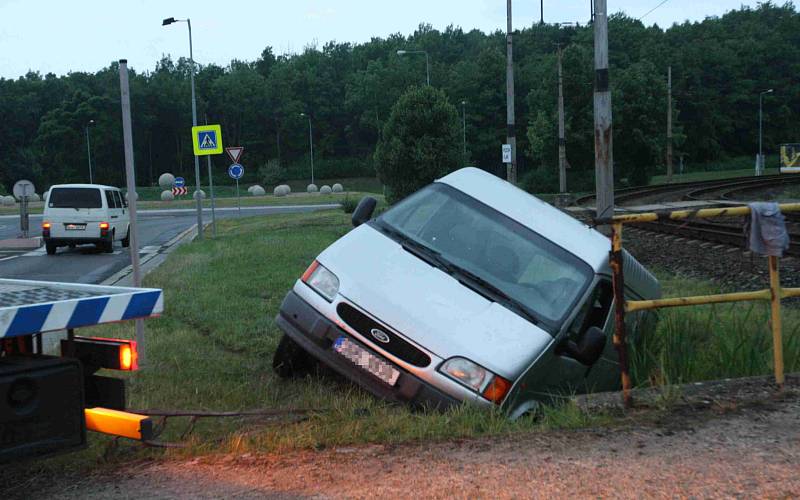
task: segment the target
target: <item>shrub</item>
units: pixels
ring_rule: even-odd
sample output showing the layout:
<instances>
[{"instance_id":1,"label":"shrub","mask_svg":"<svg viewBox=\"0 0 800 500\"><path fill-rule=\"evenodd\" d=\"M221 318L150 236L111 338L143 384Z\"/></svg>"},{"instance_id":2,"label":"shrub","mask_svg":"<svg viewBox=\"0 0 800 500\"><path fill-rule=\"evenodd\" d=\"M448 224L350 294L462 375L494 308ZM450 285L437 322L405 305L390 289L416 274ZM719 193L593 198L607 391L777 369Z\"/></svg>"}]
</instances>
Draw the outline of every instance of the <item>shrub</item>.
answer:
<instances>
[{"instance_id":1,"label":"shrub","mask_svg":"<svg viewBox=\"0 0 800 500\"><path fill-rule=\"evenodd\" d=\"M341 201L341 207L344 212L349 214L353 213L358 204L359 200L352 198L348 197L343 198L345 199Z\"/></svg>"},{"instance_id":2,"label":"shrub","mask_svg":"<svg viewBox=\"0 0 800 500\"><path fill-rule=\"evenodd\" d=\"M277 159L272 159L258 169L258 177L264 185L275 185L287 180L286 169L283 168Z\"/></svg>"},{"instance_id":3,"label":"shrub","mask_svg":"<svg viewBox=\"0 0 800 500\"><path fill-rule=\"evenodd\" d=\"M393 107L383 131L382 137L377 146L375 156L376 170L381 181L387 188L387 200L391 203L408 195L439 177L456 169L461 161L460 130L457 110L448 100L444 92L429 86L413 87L400 97Z\"/></svg>"}]
</instances>

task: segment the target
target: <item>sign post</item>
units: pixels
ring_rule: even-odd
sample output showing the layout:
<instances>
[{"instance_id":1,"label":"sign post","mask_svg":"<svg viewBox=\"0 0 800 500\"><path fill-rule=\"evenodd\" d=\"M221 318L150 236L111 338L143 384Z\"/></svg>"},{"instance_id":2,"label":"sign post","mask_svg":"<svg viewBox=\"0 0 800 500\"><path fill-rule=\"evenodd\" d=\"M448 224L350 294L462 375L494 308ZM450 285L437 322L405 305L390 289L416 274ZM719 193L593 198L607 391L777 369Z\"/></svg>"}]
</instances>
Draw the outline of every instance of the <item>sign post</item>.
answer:
<instances>
[{"instance_id":1,"label":"sign post","mask_svg":"<svg viewBox=\"0 0 800 500\"><path fill-rule=\"evenodd\" d=\"M32 182L25 180L19 180L13 187L13 194L20 200L20 229L22 233L22 238L29 238L29 213L28 206L29 196L35 192L35 188Z\"/></svg>"},{"instance_id":2,"label":"sign post","mask_svg":"<svg viewBox=\"0 0 800 500\"><path fill-rule=\"evenodd\" d=\"M241 209L239 189L239 179L243 176L244 168L241 164L235 163L230 165L228 169L228 175L236 181L236 191L238 212L238 216L241 216Z\"/></svg>"},{"instance_id":3,"label":"sign post","mask_svg":"<svg viewBox=\"0 0 800 500\"><path fill-rule=\"evenodd\" d=\"M236 180L237 203L238 209L238 215L241 216L241 209L239 191L239 179L243 175L244 169L242 165L239 162L245 147L239 146L226 147L225 150L233 164L228 169L229 176ZM232 169L237 166L241 169L241 171L237 170L238 176L233 176Z\"/></svg>"},{"instance_id":4,"label":"sign post","mask_svg":"<svg viewBox=\"0 0 800 500\"><path fill-rule=\"evenodd\" d=\"M192 127L193 148L196 156L208 156L209 182L209 188L211 200L212 228L213 235L216 236L215 212L215 202L213 190L213 181L211 167L211 160L210 155L221 154L223 150L222 134L220 125L219 124ZM200 193L197 193L198 198Z\"/></svg>"}]
</instances>

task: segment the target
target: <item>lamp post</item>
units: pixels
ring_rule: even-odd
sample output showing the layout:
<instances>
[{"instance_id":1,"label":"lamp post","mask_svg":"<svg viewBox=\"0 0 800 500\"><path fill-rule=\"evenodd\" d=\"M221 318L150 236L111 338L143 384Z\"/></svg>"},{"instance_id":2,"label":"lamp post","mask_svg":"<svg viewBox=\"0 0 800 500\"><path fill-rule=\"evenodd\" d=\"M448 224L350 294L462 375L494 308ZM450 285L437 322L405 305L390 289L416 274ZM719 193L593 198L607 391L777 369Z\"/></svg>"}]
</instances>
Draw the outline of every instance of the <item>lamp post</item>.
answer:
<instances>
[{"instance_id":1,"label":"lamp post","mask_svg":"<svg viewBox=\"0 0 800 500\"><path fill-rule=\"evenodd\" d=\"M194 76L195 74L195 63L193 57L192 36L190 19L176 19L171 17L162 20L162 26L166 26L178 22L186 22L188 27L191 71L190 73L191 89L192 111L192 123L193 127L197 126L197 119ZM201 189L200 180L200 176L199 157L195 154L194 159L196 183L196 202L198 239L203 239L202 202L199 194Z\"/></svg>"},{"instance_id":2,"label":"lamp post","mask_svg":"<svg viewBox=\"0 0 800 500\"><path fill-rule=\"evenodd\" d=\"M461 100L462 110L462 128L463 150L463 160L465 166L467 159L466 138L466 110L465 108L466 104L466 100Z\"/></svg>"},{"instance_id":3,"label":"lamp post","mask_svg":"<svg viewBox=\"0 0 800 500\"><path fill-rule=\"evenodd\" d=\"M89 176L90 184L93 184L92 166L91 157L91 149L90 142L89 127L94 125L95 121L92 119L87 122L85 126L85 131L87 146L87 153L89 172Z\"/></svg>"},{"instance_id":4,"label":"lamp post","mask_svg":"<svg viewBox=\"0 0 800 500\"><path fill-rule=\"evenodd\" d=\"M429 56L428 52L423 50L397 50L397 55L402 56L408 54L424 54L426 61L426 82L430 87L430 75Z\"/></svg>"},{"instance_id":5,"label":"lamp post","mask_svg":"<svg viewBox=\"0 0 800 500\"><path fill-rule=\"evenodd\" d=\"M314 184L314 163L313 140L313 133L311 120L310 116L305 113L300 113L300 117L306 117L308 121L309 131L310 152L311 164L311 184Z\"/></svg>"},{"instance_id":6,"label":"lamp post","mask_svg":"<svg viewBox=\"0 0 800 500\"><path fill-rule=\"evenodd\" d=\"M764 169L762 142L763 118L763 107L762 103L764 94L772 93L774 89L767 89L759 93L759 149L758 160L757 164L758 166L756 173L757 176L762 174Z\"/></svg>"}]
</instances>

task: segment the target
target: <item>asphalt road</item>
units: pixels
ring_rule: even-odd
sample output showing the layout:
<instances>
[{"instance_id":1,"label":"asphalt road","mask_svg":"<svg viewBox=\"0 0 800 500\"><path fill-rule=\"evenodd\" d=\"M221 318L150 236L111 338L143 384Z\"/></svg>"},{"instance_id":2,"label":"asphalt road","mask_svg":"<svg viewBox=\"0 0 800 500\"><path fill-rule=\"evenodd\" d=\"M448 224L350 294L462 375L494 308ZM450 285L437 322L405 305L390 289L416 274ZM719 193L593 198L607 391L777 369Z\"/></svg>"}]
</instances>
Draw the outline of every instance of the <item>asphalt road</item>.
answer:
<instances>
[{"instance_id":1,"label":"asphalt road","mask_svg":"<svg viewBox=\"0 0 800 500\"><path fill-rule=\"evenodd\" d=\"M99 251L92 244L73 248L60 247L55 256L48 256L43 247L33 251L0 250L0 278L69 282L92 284L99 283L130 264L130 254L128 249L123 249L119 242L115 242L114 252L110 254ZM196 212L190 210L148 210L139 212L139 242L141 254L160 253L171 239L196 224ZM299 213L332 208L336 205L304 205L296 206L243 207L242 216L267 215L286 213ZM17 237L19 233L19 217L0 216L0 240ZM31 235L39 235L42 215L30 216ZM216 209L217 218L237 217L237 209ZM204 222L210 221L210 210L205 210Z\"/></svg>"}]
</instances>

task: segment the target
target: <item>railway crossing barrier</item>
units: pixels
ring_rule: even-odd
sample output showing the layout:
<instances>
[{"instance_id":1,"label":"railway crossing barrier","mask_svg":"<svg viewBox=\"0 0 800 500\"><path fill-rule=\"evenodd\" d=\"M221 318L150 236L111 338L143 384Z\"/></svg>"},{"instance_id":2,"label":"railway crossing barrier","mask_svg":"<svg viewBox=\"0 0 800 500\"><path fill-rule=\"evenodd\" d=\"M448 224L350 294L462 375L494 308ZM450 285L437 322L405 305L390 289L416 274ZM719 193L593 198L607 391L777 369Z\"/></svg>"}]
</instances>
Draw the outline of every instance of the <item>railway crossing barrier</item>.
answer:
<instances>
[{"instance_id":1,"label":"railway crossing barrier","mask_svg":"<svg viewBox=\"0 0 800 500\"><path fill-rule=\"evenodd\" d=\"M780 284L779 257L768 256L770 283L769 288L757 291L727 293L710 295L667 298L652 300L626 300L624 295L623 250L623 225L629 223L653 222L668 220L687 220L750 215L750 206L735 206L735 207L682 210L665 212L631 213L595 220L596 225L612 225L611 240L610 265L612 272L612 281L615 300L615 329L613 337L613 345L618 352L624 403L626 407L632 406L631 385L628 362L626 336L625 313L671 307L761 300L770 301L771 305L770 323L773 343L773 362L775 382L781 388L784 383L784 374L781 314L781 302L782 298L800 297L800 288L782 288ZM800 203L779 204L782 213L800 212Z\"/></svg>"}]
</instances>

